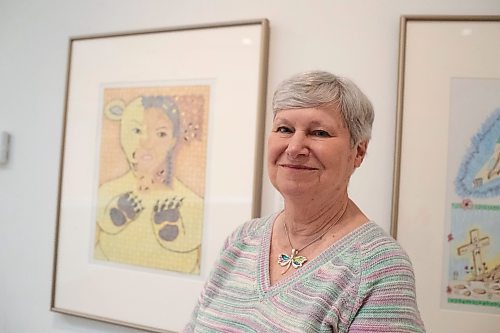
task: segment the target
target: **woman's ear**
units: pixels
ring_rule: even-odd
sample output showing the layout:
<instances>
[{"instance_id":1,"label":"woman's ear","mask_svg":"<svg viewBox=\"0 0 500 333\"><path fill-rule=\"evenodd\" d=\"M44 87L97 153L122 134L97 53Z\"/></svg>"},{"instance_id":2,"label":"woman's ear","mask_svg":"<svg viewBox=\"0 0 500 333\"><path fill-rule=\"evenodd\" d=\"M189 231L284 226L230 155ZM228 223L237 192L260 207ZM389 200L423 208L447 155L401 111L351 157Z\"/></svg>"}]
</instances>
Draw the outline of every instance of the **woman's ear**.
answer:
<instances>
[{"instance_id":1,"label":"woman's ear","mask_svg":"<svg viewBox=\"0 0 500 333\"><path fill-rule=\"evenodd\" d=\"M125 105L123 101L118 99L117 99L110 102L105 106L104 111L105 114L109 119L114 120L120 120L122 116L125 109Z\"/></svg>"},{"instance_id":2,"label":"woman's ear","mask_svg":"<svg viewBox=\"0 0 500 333\"><path fill-rule=\"evenodd\" d=\"M358 168L362 163L366 155L368 144L368 140L365 140L358 143L355 148L356 150L356 154L355 158L354 163L355 168Z\"/></svg>"}]
</instances>

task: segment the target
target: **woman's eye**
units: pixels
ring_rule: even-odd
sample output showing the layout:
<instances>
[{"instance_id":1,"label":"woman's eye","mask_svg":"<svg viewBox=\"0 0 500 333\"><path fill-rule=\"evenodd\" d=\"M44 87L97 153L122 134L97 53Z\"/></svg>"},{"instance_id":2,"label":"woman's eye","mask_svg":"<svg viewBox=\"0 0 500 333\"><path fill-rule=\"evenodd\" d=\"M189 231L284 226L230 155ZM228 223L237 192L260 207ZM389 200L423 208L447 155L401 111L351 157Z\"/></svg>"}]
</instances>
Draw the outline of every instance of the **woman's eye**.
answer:
<instances>
[{"instance_id":1,"label":"woman's eye","mask_svg":"<svg viewBox=\"0 0 500 333\"><path fill-rule=\"evenodd\" d=\"M312 135L316 137L324 138L331 137L331 136L327 131L321 130L314 130L313 132L312 130Z\"/></svg>"},{"instance_id":2,"label":"woman's eye","mask_svg":"<svg viewBox=\"0 0 500 333\"><path fill-rule=\"evenodd\" d=\"M133 128L132 131L134 134L141 134L141 130L138 128Z\"/></svg>"},{"instance_id":3,"label":"woman's eye","mask_svg":"<svg viewBox=\"0 0 500 333\"><path fill-rule=\"evenodd\" d=\"M292 133L292 130L289 128L285 126L279 126L276 130L277 133L281 133L285 134L288 133Z\"/></svg>"},{"instance_id":4,"label":"woman's eye","mask_svg":"<svg viewBox=\"0 0 500 333\"><path fill-rule=\"evenodd\" d=\"M167 135L167 133L165 132L159 132L158 131L157 136L161 138L163 137L166 137Z\"/></svg>"}]
</instances>

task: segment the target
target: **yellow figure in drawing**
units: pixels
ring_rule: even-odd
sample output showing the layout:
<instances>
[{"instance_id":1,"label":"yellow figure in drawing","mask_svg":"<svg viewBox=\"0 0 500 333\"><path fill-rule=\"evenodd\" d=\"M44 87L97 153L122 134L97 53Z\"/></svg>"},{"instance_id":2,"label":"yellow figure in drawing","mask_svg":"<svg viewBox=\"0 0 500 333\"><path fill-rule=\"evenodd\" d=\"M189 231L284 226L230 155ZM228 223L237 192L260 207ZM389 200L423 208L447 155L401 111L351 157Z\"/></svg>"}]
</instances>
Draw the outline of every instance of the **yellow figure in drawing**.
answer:
<instances>
[{"instance_id":1,"label":"yellow figure in drawing","mask_svg":"<svg viewBox=\"0 0 500 333\"><path fill-rule=\"evenodd\" d=\"M129 165L129 170L121 176L101 185L98 194L97 217L98 234L96 240L95 257L99 259L193 274L199 273L200 250L202 231L203 207L203 199L192 191L174 176L173 168L176 149L180 135L180 117L178 108L174 100L167 96L148 96L137 98L126 105L120 100L111 101L105 108L105 114L109 119L120 121L120 137L121 147Z\"/></svg>"}]
</instances>

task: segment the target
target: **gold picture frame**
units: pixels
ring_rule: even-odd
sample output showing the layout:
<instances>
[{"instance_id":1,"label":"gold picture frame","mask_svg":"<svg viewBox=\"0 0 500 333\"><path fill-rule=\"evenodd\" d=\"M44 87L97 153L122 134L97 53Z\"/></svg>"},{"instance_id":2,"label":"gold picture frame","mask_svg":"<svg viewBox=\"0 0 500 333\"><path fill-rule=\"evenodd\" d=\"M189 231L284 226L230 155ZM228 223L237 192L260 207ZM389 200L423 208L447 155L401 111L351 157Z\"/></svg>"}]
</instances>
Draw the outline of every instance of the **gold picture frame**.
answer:
<instances>
[{"instance_id":1,"label":"gold picture frame","mask_svg":"<svg viewBox=\"0 0 500 333\"><path fill-rule=\"evenodd\" d=\"M269 40L269 23L267 19L187 26L153 30L75 37L70 39L61 156L51 306L52 311L155 332L179 331L188 321L202 287L225 239L235 226L260 215L267 71Z\"/></svg>"},{"instance_id":2,"label":"gold picture frame","mask_svg":"<svg viewBox=\"0 0 500 333\"><path fill-rule=\"evenodd\" d=\"M497 245L489 245L488 252L482 259L491 266L486 270L478 266L484 263L476 263L477 256L466 253L466 245L470 242L479 247L487 246L483 239L498 239L500 229L483 221L484 216L498 220L499 194L490 188L480 193L481 188L473 188L472 180L463 181L466 171L473 175L470 159L475 158L475 167L488 162L486 156L479 160L475 145L487 136L491 142L480 153L485 156L494 152L493 126L500 126L500 103L498 91L500 82L500 16L402 16L400 28L399 71L391 233L402 245L408 253L415 269L419 307L428 332L467 332L481 327L481 331L492 332L497 329L500 300L491 287L499 285L493 277L488 283L500 255ZM483 231L490 230L490 234L477 236L472 230L477 227Z\"/></svg>"}]
</instances>

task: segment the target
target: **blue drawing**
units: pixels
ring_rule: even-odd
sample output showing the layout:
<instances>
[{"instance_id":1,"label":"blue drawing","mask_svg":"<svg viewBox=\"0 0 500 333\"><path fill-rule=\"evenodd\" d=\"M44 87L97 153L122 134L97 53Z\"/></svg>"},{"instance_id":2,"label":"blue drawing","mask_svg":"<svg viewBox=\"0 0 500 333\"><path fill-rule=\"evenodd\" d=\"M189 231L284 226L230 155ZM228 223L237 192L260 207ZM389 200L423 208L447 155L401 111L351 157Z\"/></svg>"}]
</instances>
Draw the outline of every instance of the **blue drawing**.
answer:
<instances>
[{"instance_id":1,"label":"blue drawing","mask_svg":"<svg viewBox=\"0 0 500 333\"><path fill-rule=\"evenodd\" d=\"M471 145L462 162L455 181L455 189L458 195L464 197L475 197L479 198L494 197L500 195L500 107L493 112L482 125L479 131L471 138Z\"/></svg>"}]
</instances>

